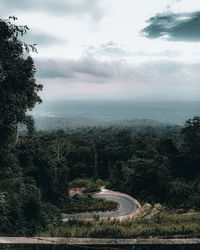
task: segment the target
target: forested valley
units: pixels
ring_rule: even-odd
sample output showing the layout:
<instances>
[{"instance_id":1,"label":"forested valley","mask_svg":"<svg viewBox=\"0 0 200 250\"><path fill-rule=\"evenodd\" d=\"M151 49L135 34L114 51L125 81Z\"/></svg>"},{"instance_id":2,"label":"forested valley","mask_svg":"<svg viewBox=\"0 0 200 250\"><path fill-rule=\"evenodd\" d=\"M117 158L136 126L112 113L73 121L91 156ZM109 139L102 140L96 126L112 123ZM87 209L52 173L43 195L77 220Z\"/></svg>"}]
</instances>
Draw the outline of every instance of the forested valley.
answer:
<instances>
[{"instance_id":1,"label":"forested valley","mask_svg":"<svg viewBox=\"0 0 200 250\"><path fill-rule=\"evenodd\" d=\"M175 126L161 127L144 127L143 130L129 127L125 128L115 127L99 127L79 129L66 132L62 130L48 132L35 132L28 136L25 132L21 132L17 143L1 151L0 157L1 167L1 201L0 205L1 213L1 234L33 235L46 229L53 223L59 223L60 213L69 202L68 183L77 179L84 179L103 180L107 188L129 194L142 202L160 203L174 209L191 209L200 210L200 173L199 169L200 161L200 117L196 117L187 121L184 128L179 128Z\"/></svg>"}]
</instances>

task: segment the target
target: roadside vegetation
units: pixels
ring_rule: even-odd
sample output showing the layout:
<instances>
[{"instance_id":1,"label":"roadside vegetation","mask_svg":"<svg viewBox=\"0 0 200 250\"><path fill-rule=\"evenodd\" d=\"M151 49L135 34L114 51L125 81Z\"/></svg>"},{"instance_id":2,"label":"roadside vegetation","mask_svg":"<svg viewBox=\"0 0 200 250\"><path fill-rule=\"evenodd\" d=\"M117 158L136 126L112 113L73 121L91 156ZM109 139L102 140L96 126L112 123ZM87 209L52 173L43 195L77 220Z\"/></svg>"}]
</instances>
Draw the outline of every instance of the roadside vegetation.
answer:
<instances>
[{"instance_id":1,"label":"roadside vegetation","mask_svg":"<svg viewBox=\"0 0 200 250\"><path fill-rule=\"evenodd\" d=\"M194 237L200 237L200 214L192 215L182 215L167 213L160 213L150 218L140 217L134 218L123 221L107 219L101 220L71 220L61 225L56 227L52 227L49 231L41 236L62 237L84 237L107 238L134 238L138 237L143 238L160 237L164 238L181 237L187 238Z\"/></svg>"},{"instance_id":2,"label":"roadside vegetation","mask_svg":"<svg viewBox=\"0 0 200 250\"><path fill-rule=\"evenodd\" d=\"M69 183L69 189L79 189L82 191L80 192L87 193L91 193L100 191L102 186L104 185L104 183L101 179L97 179L97 180L93 178L89 178L91 179L76 179L70 182Z\"/></svg>"},{"instance_id":3,"label":"roadside vegetation","mask_svg":"<svg viewBox=\"0 0 200 250\"><path fill-rule=\"evenodd\" d=\"M65 213L73 213L86 212L103 211L107 211L116 210L118 207L118 203L117 203L113 201L109 201L101 198L94 198L90 195L79 195L77 194L70 198L69 197L69 201L67 205L63 207L62 212Z\"/></svg>"}]
</instances>

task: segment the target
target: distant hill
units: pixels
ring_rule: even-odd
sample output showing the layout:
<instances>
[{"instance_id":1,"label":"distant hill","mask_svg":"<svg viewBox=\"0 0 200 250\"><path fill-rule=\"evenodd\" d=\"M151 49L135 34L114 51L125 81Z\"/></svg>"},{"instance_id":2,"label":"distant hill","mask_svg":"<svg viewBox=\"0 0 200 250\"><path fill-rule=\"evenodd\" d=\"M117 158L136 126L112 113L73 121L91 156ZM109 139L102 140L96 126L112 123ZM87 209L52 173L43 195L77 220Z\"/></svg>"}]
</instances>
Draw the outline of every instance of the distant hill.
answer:
<instances>
[{"instance_id":1,"label":"distant hill","mask_svg":"<svg viewBox=\"0 0 200 250\"><path fill-rule=\"evenodd\" d=\"M155 102L113 101L46 101L42 104L37 106L32 113L36 122L36 128L39 130L74 128L92 126L108 126L112 125L125 126L160 126L161 124L170 125L178 125L183 126L186 120L195 116L200 116L200 102Z\"/></svg>"}]
</instances>

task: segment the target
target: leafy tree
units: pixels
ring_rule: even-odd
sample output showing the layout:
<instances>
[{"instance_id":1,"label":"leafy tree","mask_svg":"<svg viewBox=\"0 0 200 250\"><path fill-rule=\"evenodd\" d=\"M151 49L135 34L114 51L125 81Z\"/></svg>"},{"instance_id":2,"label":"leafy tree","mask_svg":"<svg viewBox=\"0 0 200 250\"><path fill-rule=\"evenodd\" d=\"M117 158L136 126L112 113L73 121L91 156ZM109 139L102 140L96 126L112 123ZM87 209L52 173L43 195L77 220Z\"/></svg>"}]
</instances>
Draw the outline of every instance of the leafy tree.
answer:
<instances>
[{"instance_id":1,"label":"leafy tree","mask_svg":"<svg viewBox=\"0 0 200 250\"><path fill-rule=\"evenodd\" d=\"M120 161L117 161L114 165L110 170L109 186L113 189L118 190L123 186L123 178L122 180L123 174L123 168L124 162Z\"/></svg>"},{"instance_id":2,"label":"leafy tree","mask_svg":"<svg viewBox=\"0 0 200 250\"><path fill-rule=\"evenodd\" d=\"M135 196L145 197L145 193L149 191L148 189L152 182L152 177L151 172L153 168L152 165L152 160L142 159L135 157L128 161L127 162L123 169L124 184L129 193Z\"/></svg>"},{"instance_id":3,"label":"leafy tree","mask_svg":"<svg viewBox=\"0 0 200 250\"><path fill-rule=\"evenodd\" d=\"M173 140L171 139L173 138L163 138L159 140L157 144L158 150L158 152L162 155L171 156L175 155L178 151L175 145Z\"/></svg>"},{"instance_id":4,"label":"leafy tree","mask_svg":"<svg viewBox=\"0 0 200 250\"><path fill-rule=\"evenodd\" d=\"M25 141L24 138L20 138L20 143L15 144L18 140L18 125L21 123L26 125L30 134L34 131L33 120L31 116L27 114L36 104L42 102L37 92L42 89L42 85L36 83L35 76L36 70L32 59L29 55L30 50L35 51L34 46L25 43L21 41L21 37L27 32L28 26L17 26L10 21L17 18L12 17L7 20L0 19L0 171L0 215L0 234L5 233L17 235L32 235L45 229L58 218L58 209L44 199L45 195L49 197L52 186L56 182L54 165L47 159L49 159L40 145L42 141L33 140L28 136ZM40 187L40 180L46 177L45 182ZM59 175L63 176L62 170Z\"/></svg>"},{"instance_id":5,"label":"leafy tree","mask_svg":"<svg viewBox=\"0 0 200 250\"><path fill-rule=\"evenodd\" d=\"M170 201L172 204L177 206L177 204L186 203L189 196L191 192L191 186L185 183L185 181L176 179L178 180L176 180L171 182L169 186L168 196L169 196Z\"/></svg>"},{"instance_id":6,"label":"leafy tree","mask_svg":"<svg viewBox=\"0 0 200 250\"><path fill-rule=\"evenodd\" d=\"M190 119L185 122L185 128L182 129L182 133L184 141L185 150L192 155L193 159L194 159L200 155L200 117L195 117L192 119Z\"/></svg>"},{"instance_id":7,"label":"leafy tree","mask_svg":"<svg viewBox=\"0 0 200 250\"><path fill-rule=\"evenodd\" d=\"M43 231L45 229L57 219L59 218L59 214L56 208L50 204L44 203L41 198L40 191L34 184L34 182L30 183L23 183L19 180L12 184L16 191L9 193L5 193L0 203L0 214L1 212L0 221L0 235L6 235L6 233L17 236L18 235L33 235L37 232Z\"/></svg>"},{"instance_id":8,"label":"leafy tree","mask_svg":"<svg viewBox=\"0 0 200 250\"><path fill-rule=\"evenodd\" d=\"M53 142L51 146L51 149L52 151L56 156L58 160L64 158L68 158L66 157L70 154L71 146L70 141L62 135L62 136L56 138Z\"/></svg>"},{"instance_id":9,"label":"leafy tree","mask_svg":"<svg viewBox=\"0 0 200 250\"><path fill-rule=\"evenodd\" d=\"M16 141L18 136L18 124L22 123L26 124L29 130L33 129L33 121L31 116L27 115L27 111L32 109L37 102L42 102L37 92L42 89L42 85L36 83L35 77L35 71L36 71L33 60L30 56L25 56L25 54L31 50L35 50L34 46L23 43L20 39L28 30L28 26L18 26L13 24L10 20L15 18L9 18L9 20L5 20L0 19L0 115L0 145L7 143Z\"/></svg>"}]
</instances>

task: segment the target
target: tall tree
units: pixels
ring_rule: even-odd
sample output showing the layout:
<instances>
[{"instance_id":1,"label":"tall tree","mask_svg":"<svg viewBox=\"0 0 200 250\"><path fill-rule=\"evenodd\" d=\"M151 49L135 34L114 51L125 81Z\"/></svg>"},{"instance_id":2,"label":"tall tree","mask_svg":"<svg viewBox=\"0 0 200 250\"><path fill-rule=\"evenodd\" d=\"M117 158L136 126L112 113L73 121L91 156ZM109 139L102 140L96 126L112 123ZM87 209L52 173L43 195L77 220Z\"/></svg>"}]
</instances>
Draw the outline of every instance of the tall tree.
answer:
<instances>
[{"instance_id":1,"label":"tall tree","mask_svg":"<svg viewBox=\"0 0 200 250\"><path fill-rule=\"evenodd\" d=\"M12 17L7 20L0 19L0 145L12 143L17 140L18 132L18 124L21 123L26 124L29 131L33 128L33 121L31 116L27 115L27 111L32 109L37 102L42 102L37 92L42 89L42 85L36 83L35 76L36 71L33 60L29 55L25 56L31 50L35 50L34 46L22 42L20 38L27 32L28 28L27 26L19 26L15 25L10 21L17 18Z\"/></svg>"},{"instance_id":2,"label":"tall tree","mask_svg":"<svg viewBox=\"0 0 200 250\"><path fill-rule=\"evenodd\" d=\"M200 153L200 117L195 117L192 119L190 119L185 122L185 126L182 130L182 133L184 141L185 150L192 155L193 159L199 157Z\"/></svg>"}]
</instances>

